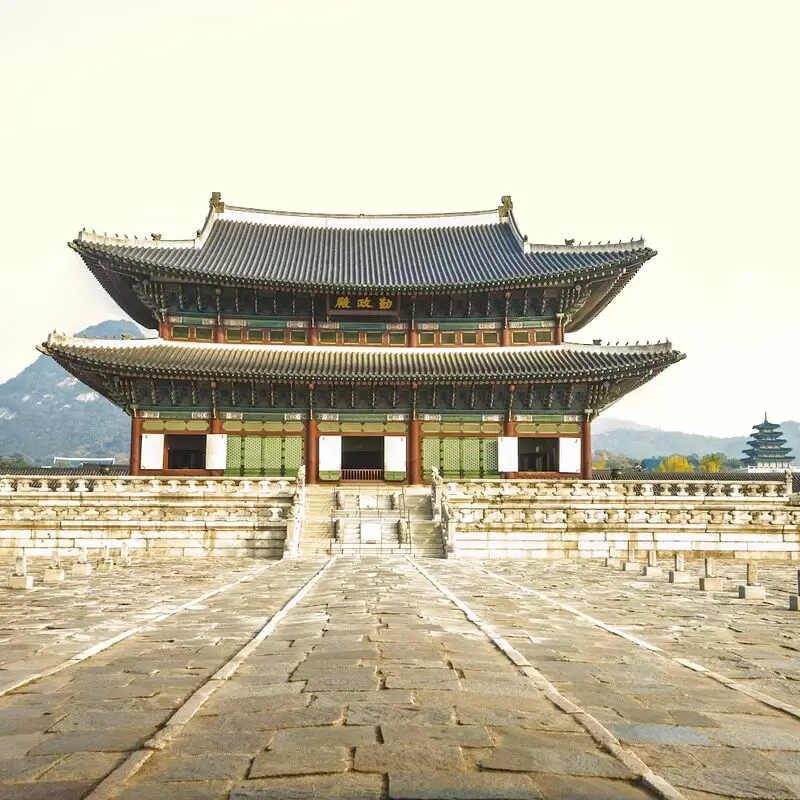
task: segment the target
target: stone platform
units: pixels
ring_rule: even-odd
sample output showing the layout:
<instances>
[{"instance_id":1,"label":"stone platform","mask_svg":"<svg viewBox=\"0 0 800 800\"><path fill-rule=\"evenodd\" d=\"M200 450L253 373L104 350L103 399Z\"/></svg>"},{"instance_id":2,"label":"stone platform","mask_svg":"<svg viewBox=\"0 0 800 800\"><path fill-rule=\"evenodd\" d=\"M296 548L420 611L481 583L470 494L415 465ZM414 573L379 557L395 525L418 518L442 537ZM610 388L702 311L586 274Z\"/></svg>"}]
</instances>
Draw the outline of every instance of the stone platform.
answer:
<instances>
[{"instance_id":1,"label":"stone platform","mask_svg":"<svg viewBox=\"0 0 800 800\"><path fill-rule=\"evenodd\" d=\"M744 579L744 564L720 561L717 569L731 588L717 595L600 566L596 561L531 562L394 559L209 559L135 559L131 567L54 584L40 583L47 559L28 559L35 588L27 593L0 591L0 798L118 798L122 800L248 798L641 798L800 797L800 629L787 601L796 573L788 563L762 563L759 576L767 589L767 602L739 601L734 587ZM687 561L687 571L700 574L700 562Z\"/></svg>"}]
</instances>

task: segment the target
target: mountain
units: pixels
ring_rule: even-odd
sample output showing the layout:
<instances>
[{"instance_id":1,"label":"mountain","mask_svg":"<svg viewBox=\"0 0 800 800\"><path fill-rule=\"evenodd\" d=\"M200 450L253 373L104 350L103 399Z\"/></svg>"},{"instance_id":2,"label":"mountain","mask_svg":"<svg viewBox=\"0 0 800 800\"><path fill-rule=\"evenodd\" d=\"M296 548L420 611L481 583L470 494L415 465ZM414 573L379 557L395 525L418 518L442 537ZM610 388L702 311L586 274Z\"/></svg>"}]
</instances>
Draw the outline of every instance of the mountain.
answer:
<instances>
[{"instance_id":1,"label":"mountain","mask_svg":"<svg viewBox=\"0 0 800 800\"><path fill-rule=\"evenodd\" d=\"M15 377L0 385L0 455L21 454L38 465L50 465L54 456L113 456L128 459L130 428L129 419L120 409L72 376L48 356L41 355L36 361ZM100 323L79 332L79 336L90 338L120 338L124 336L142 337L142 331L131 322L120 320Z\"/></svg>"},{"instance_id":2,"label":"mountain","mask_svg":"<svg viewBox=\"0 0 800 800\"><path fill-rule=\"evenodd\" d=\"M645 425L628 420L624 420L610 417L601 416L592 422L592 430L593 434L601 434L622 429L633 431L653 431L658 430L651 426Z\"/></svg>"},{"instance_id":3,"label":"mountain","mask_svg":"<svg viewBox=\"0 0 800 800\"><path fill-rule=\"evenodd\" d=\"M742 451L750 434L736 437L713 437L674 431L664 431L621 420L608 420L607 423L614 423L615 428L606 424L598 431L597 423L593 424L592 444L595 451L605 450L615 454L637 459L674 454L693 454L702 455L716 452L720 452L731 458L742 458ZM800 423L793 421L785 421L779 423L789 446L793 448L793 453L800 464Z\"/></svg>"}]
</instances>

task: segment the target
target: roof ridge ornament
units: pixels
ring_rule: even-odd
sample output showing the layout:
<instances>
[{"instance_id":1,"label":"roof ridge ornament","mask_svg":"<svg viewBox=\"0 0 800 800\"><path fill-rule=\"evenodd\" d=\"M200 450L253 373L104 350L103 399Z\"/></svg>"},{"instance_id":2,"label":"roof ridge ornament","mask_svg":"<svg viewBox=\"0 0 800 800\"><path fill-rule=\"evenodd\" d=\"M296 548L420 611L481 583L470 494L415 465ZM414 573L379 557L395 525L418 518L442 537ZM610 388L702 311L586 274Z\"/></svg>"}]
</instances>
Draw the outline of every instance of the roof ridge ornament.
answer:
<instances>
[{"instance_id":1,"label":"roof ridge ornament","mask_svg":"<svg viewBox=\"0 0 800 800\"><path fill-rule=\"evenodd\" d=\"M505 195L501 197L501 203L498 209L500 219L506 219L509 215L513 208L513 203L512 199L510 195Z\"/></svg>"},{"instance_id":2,"label":"roof ridge ornament","mask_svg":"<svg viewBox=\"0 0 800 800\"><path fill-rule=\"evenodd\" d=\"M221 196L221 192L217 191L213 191L211 197L209 201L209 205L212 210L220 213L224 213L225 209L225 204Z\"/></svg>"}]
</instances>

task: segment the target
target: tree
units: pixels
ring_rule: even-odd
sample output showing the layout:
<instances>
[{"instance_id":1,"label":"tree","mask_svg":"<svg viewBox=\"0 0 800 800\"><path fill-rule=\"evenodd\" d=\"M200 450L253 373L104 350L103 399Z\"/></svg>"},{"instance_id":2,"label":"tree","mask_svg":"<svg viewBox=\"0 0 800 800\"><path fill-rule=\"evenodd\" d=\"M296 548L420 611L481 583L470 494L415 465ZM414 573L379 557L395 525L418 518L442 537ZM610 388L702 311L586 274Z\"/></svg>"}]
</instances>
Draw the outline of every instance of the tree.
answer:
<instances>
[{"instance_id":1,"label":"tree","mask_svg":"<svg viewBox=\"0 0 800 800\"><path fill-rule=\"evenodd\" d=\"M700 459L698 471L704 473L717 473L722 471L722 464L725 457L723 453L714 453L705 455Z\"/></svg>"},{"instance_id":2,"label":"tree","mask_svg":"<svg viewBox=\"0 0 800 800\"><path fill-rule=\"evenodd\" d=\"M12 471L16 469L32 467L32 463L22 455L18 453L16 453L6 456L0 456L0 472L7 471Z\"/></svg>"},{"instance_id":3,"label":"tree","mask_svg":"<svg viewBox=\"0 0 800 800\"><path fill-rule=\"evenodd\" d=\"M662 460L656 469L656 473L670 473L693 472L694 468L685 456L674 454Z\"/></svg>"},{"instance_id":4,"label":"tree","mask_svg":"<svg viewBox=\"0 0 800 800\"><path fill-rule=\"evenodd\" d=\"M626 456L615 454L606 450L601 450L594 453L596 461L592 467L597 470L609 470L613 469L626 470L636 470L641 469L640 462Z\"/></svg>"}]
</instances>

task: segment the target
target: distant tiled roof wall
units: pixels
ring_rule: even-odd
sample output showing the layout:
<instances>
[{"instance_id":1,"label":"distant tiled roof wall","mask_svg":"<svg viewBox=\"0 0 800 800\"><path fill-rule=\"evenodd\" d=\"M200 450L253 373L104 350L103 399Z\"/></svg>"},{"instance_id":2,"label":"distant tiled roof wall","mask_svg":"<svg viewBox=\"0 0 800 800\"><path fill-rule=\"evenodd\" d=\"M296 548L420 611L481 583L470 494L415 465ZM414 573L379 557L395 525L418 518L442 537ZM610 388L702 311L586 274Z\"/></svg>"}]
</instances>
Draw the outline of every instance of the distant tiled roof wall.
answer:
<instances>
[{"instance_id":1,"label":"distant tiled roof wall","mask_svg":"<svg viewBox=\"0 0 800 800\"><path fill-rule=\"evenodd\" d=\"M760 473L756 472L740 472L706 473L697 472L685 473L661 473L625 470L621 471L612 478L612 470L594 470L592 476L594 480L605 481L613 480L646 481L669 483L701 481L717 481L743 483L783 481L784 477L783 473L769 472ZM800 473L792 472L793 492L800 492ZM655 492L658 493L658 487L656 486Z\"/></svg>"},{"instance_id":2,"label":"distant tiled roof wall","mask_svg":"<svg viewBox=\"0 0 800 800\"><path fill-rule=\"evenodd\" d=\"M0 474L5 474L23 477L46 478L76 477L87 476L123 476L129 474L129 465L114 465L109 467L89 466L73 468L61 467L37 467L15 468Z\"/></svg>"}]
</instances>

